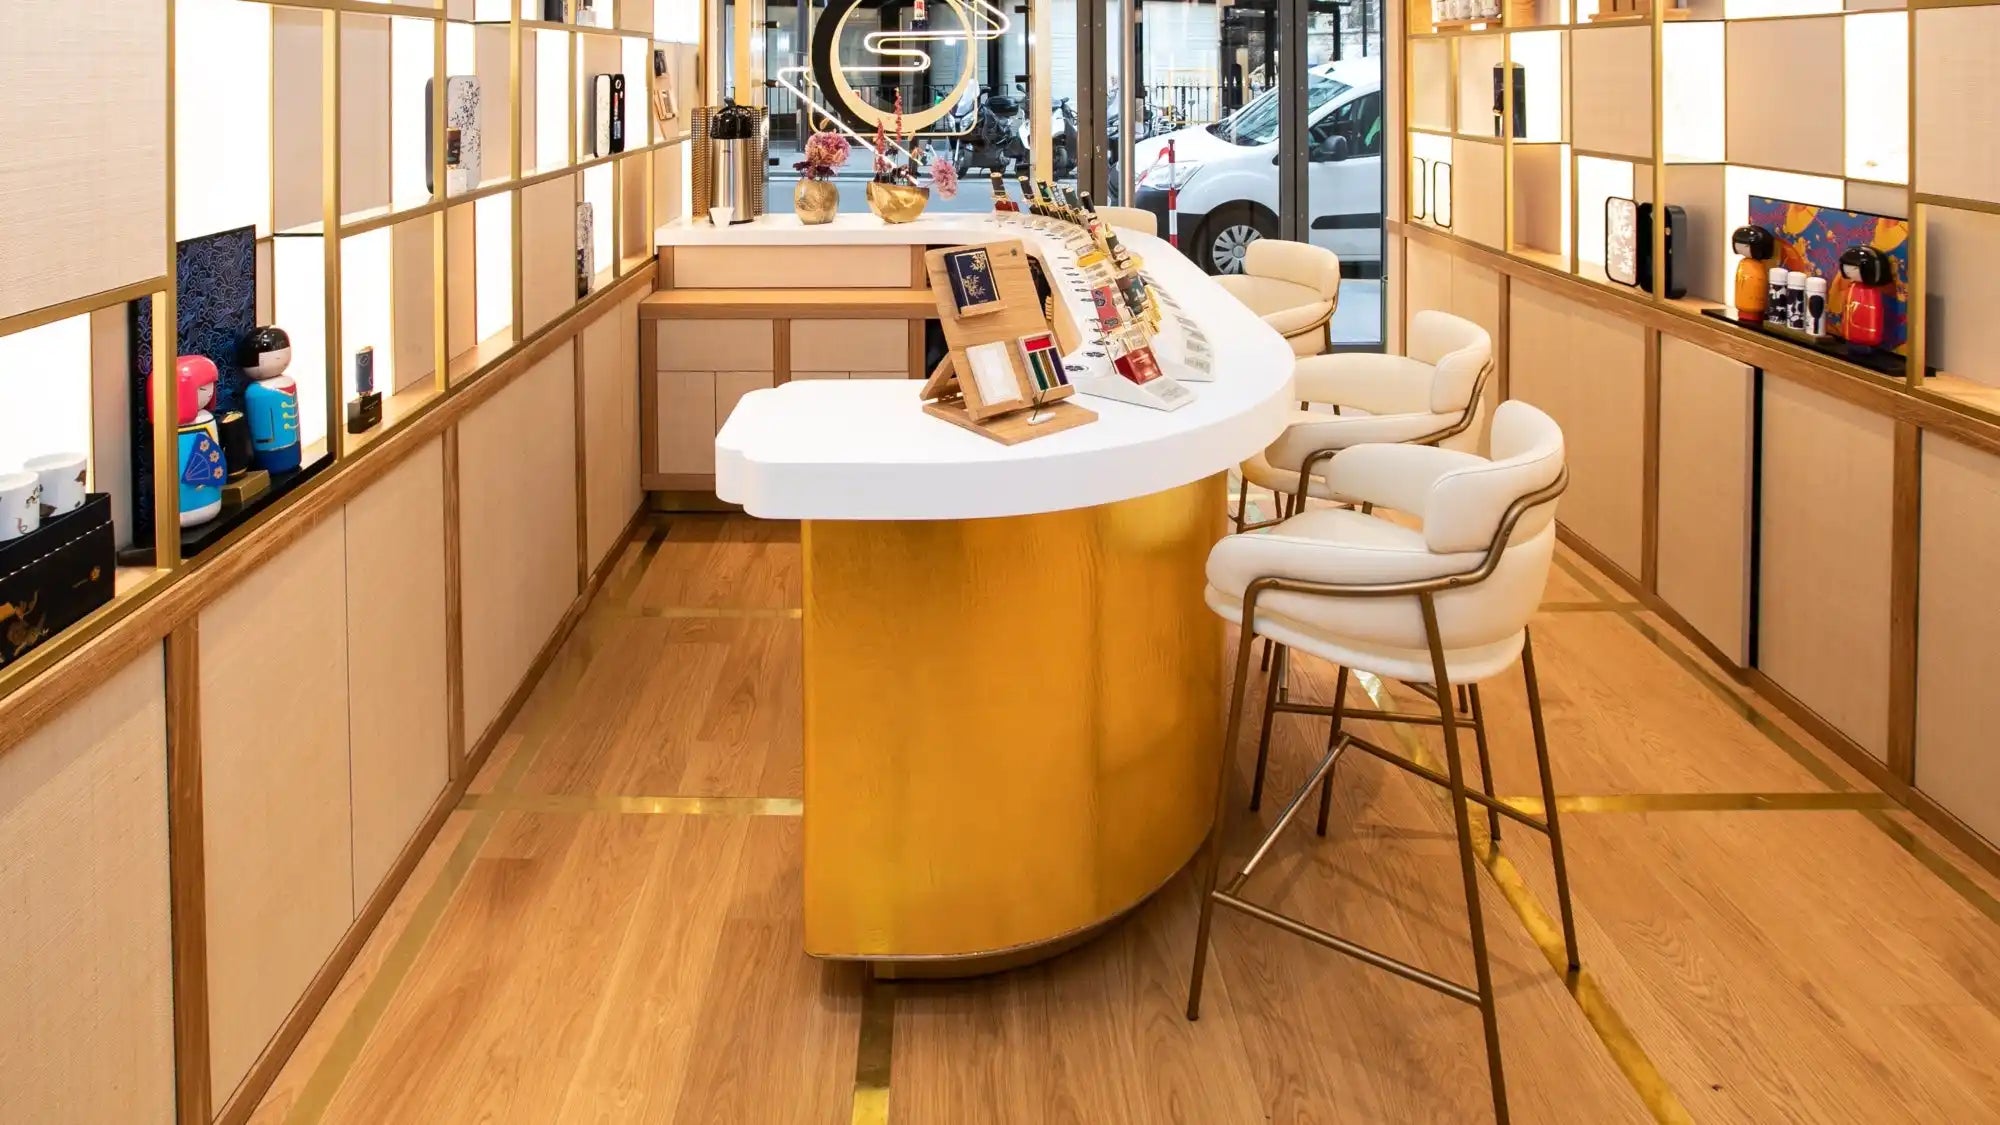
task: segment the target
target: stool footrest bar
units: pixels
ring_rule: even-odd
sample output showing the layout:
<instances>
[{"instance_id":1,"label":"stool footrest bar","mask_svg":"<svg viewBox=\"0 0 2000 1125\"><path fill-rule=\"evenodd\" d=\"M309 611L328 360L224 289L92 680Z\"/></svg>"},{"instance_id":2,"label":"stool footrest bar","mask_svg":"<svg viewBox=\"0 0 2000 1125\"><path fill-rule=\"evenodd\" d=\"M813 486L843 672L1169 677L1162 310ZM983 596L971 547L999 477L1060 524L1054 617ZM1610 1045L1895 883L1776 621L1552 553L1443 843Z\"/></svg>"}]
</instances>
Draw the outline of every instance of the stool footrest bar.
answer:
<instances>
[{"instance_id":1,"label":"stool footrest bar","mask_svg":"<svg viewBox=\"0 0 2000 1125\"><path fill-rule=\"evenodd\" d=\"M1475 990L1331 933L1316 928L1223 891L1217 891L1212 893L1215 901L1271 925L1453 998L1476 1006L1482 1003L1481 995Z\"/></svg>"},{"instance_id":2,"label":"stool footrest bar","mask_svg":"<svg viewBox=\"0 0 2000 1125\"><path fill-rule=\"evenodd\" d=\"M1444 774L1403 757L1359 737L1351 737L1350 741L1352 745L1386 762L1424 779L1440 787L1448 789L1452 787L1450 778ZM1527 813L1500 799L1472 789L1466 789L1464 795L1467 799L1547 835L1549 829L1545 820Z\"/></svg>"}]
</instances>

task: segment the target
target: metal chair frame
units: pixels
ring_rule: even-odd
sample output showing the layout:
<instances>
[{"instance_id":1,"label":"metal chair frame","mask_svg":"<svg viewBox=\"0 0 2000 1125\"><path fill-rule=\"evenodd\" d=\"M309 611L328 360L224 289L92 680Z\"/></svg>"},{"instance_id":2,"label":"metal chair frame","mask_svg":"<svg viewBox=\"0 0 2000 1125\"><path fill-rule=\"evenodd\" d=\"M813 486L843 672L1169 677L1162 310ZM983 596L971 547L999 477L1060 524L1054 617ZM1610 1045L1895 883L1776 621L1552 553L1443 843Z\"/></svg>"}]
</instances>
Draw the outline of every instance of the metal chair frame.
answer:
<instances>
[{"instance_id":1,"label":"metal chair frame","mask_svg":"<svg viewBox=\"0 0 2000 1125\"><path fill-rule=\"evenodd\" d=\"M1478 887L1468 805L1483 806L1496 844L1502 816L1549 836L1568 966L1572 973L1580 968L1566 863L1529 630L1525 626L1522 662L1537 758L1544 814L1540 818L1503 803L1494 796L1483 711L1476 685L1469 687L1470 715L1443 701L1454 699L1437 617L1436 595L1485 581L1498 565L1523 514L1558 497L1569 482L1566 466L1550 485L1514 500L1503 514L1482 563L1470 570L1432 579L1380 585L1333 584L1270 575L1254 580L1245 591L1228 719L1219 763L1214 820L1203 852L1201 901L1187 1011L1188 1020L1198 1020L1214 907L1219 904L1481 1009L1495 1121L1509 1122L1493 984ZM1316 786L1320 789L1317 834L1326 835L1335 768L1348 749L1358 749L1449 791L1454 816L1461 874L1475 965L1475 985L1470 987L1249 901L1239 893ZM1326 753L1242 868L1218 890L1234 744L1242 715L1258 601L1269 590L1325 597L1415 597L1421 609L1434 680L1418 689L1440 706L1437 716L1346 707L1344 698L1350 669L1341 667L1330 707L1282 701L1277 688L1284 664L1267 681L1258 767L1260 785L1273 714L1279 712L1322 715L1332 719ZM1348 718L1441 726L1448 770L1444 774L1341 729ZM1475 735L1484 780L1480 791L1467 788L1459 744L1458 726L1469 721Z\"/></svg>"}]
</instances>

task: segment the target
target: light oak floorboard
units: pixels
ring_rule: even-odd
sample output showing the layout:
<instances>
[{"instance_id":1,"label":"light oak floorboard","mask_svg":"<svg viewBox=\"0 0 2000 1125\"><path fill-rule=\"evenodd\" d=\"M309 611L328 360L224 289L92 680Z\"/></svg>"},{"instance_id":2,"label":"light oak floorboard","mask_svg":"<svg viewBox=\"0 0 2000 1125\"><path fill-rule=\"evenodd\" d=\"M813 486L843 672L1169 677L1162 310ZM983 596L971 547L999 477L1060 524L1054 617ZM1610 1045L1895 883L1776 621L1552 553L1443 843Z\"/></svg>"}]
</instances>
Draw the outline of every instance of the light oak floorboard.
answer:
<instances>
[{"instance_id":1,"label":"light oak floorboard","mask_svg":"<svg viewBox=\"0 0 2000 1125\"><path fill-rule=\"evenodd\" d=\"M1483 1121L1488 1098L1477 1011L1226 911L1218 913L1204 1019L1182 1018L1196 909L1190 871L1096 941L1049 963L985 979L872 985L893 1019L863 1033L863 971L800 953L800 822L792 815L632 814L586 803L554 812L476 807L454 813L260 1108L256 1121L862 1122L857 1062L865 1048L888 1055L887 1120L898 1124ZM1788 1122L1982 1120L1999 1101L2000 1005L2000 883L1902 811L1579 812L1565 816L1585 973L1616 1019L1589 1019L1490 874L1480 875L1516 1120ZM800 783L798 527L727 516L653 516L624 548L602 592L474 780L475 794L796 797ZM1600 795L1873 792L1863 780L1566 551L1535 625L1559 793ZM1448 805L1433 788L1357 756L1341 764L1329 839L1314 837L1305 813L1248 886L1248 897L1463 981L1472 973ZM1239 732L1228 850L1239 860L1321 751L1324 720L1279 718L1263 815L1243 811L1256 724ZM1516 673L1486 689L1501 793L1536 794L1532 748ZM1500 845L1543 914L1556 905L1546 841L1510 823ZM1650 1105L1606 1040L1621 1037L1669 1091ZM1324 700L1335 679L1331 665L1296 658L1294 697ZM1436 731L1366 725L1378 743L1441 754ZM1425 701L1393 683L1386 698L1413 711Z\"/></svg>"}]
</instances>

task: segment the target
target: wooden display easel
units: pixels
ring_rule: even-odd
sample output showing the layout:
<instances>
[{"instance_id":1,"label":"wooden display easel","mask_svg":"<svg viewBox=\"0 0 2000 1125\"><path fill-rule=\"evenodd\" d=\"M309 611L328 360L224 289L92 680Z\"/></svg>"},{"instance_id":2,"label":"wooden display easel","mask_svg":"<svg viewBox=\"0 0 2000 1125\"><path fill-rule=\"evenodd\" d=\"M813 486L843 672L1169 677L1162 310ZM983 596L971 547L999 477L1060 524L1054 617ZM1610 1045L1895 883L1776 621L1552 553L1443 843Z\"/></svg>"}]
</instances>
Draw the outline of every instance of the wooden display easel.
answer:
<instances>
[{"instance_id":1,"label":"wooden display easel","mask_svg":"<svg viewBox=\"0 0 2000 1125\"><path fill-rule=\"evenodd\" d=\"M1096 421L1098 414L1066 400L1076 389L1067 383L1041 395L1038 405L1033 384L1016 347L1022 337L1052 333L1052 327L1042 314L1022 242L1010 241L978 247L951 247L927 252L925 262L950 352L934 371L920 393L926 413L1010 446ZM970 249L985 249L990 259L992 274L1003 306L998 310L960 317L945 263L946 256ZM978 390L966 350L991 343L1005 343L1020 394L1016 399L988 403Z\"/></svg>"}]
</instances>

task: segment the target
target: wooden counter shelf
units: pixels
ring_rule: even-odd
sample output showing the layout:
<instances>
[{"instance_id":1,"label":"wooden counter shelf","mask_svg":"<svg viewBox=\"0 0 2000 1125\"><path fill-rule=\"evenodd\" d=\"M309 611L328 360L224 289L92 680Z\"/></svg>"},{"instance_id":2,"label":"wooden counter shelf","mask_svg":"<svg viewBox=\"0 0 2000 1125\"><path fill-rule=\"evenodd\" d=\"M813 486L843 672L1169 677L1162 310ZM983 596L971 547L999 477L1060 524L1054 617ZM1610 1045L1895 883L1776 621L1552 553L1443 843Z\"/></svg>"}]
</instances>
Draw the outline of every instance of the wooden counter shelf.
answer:
<instances>
[{"instance_id":1,"label":"wooden counter shelf","mask_svg":"<svg viewBox=\"0 0 2000 1125\"><path fill-rule=\"evenodd\" d=\"M687 317L774 320L853 318L899 319L928 319L936 316L936 295L926 288L840 289L703 289L683 288L656 292L639 303L641 320Z\"/></svg>"}]
</instances>

